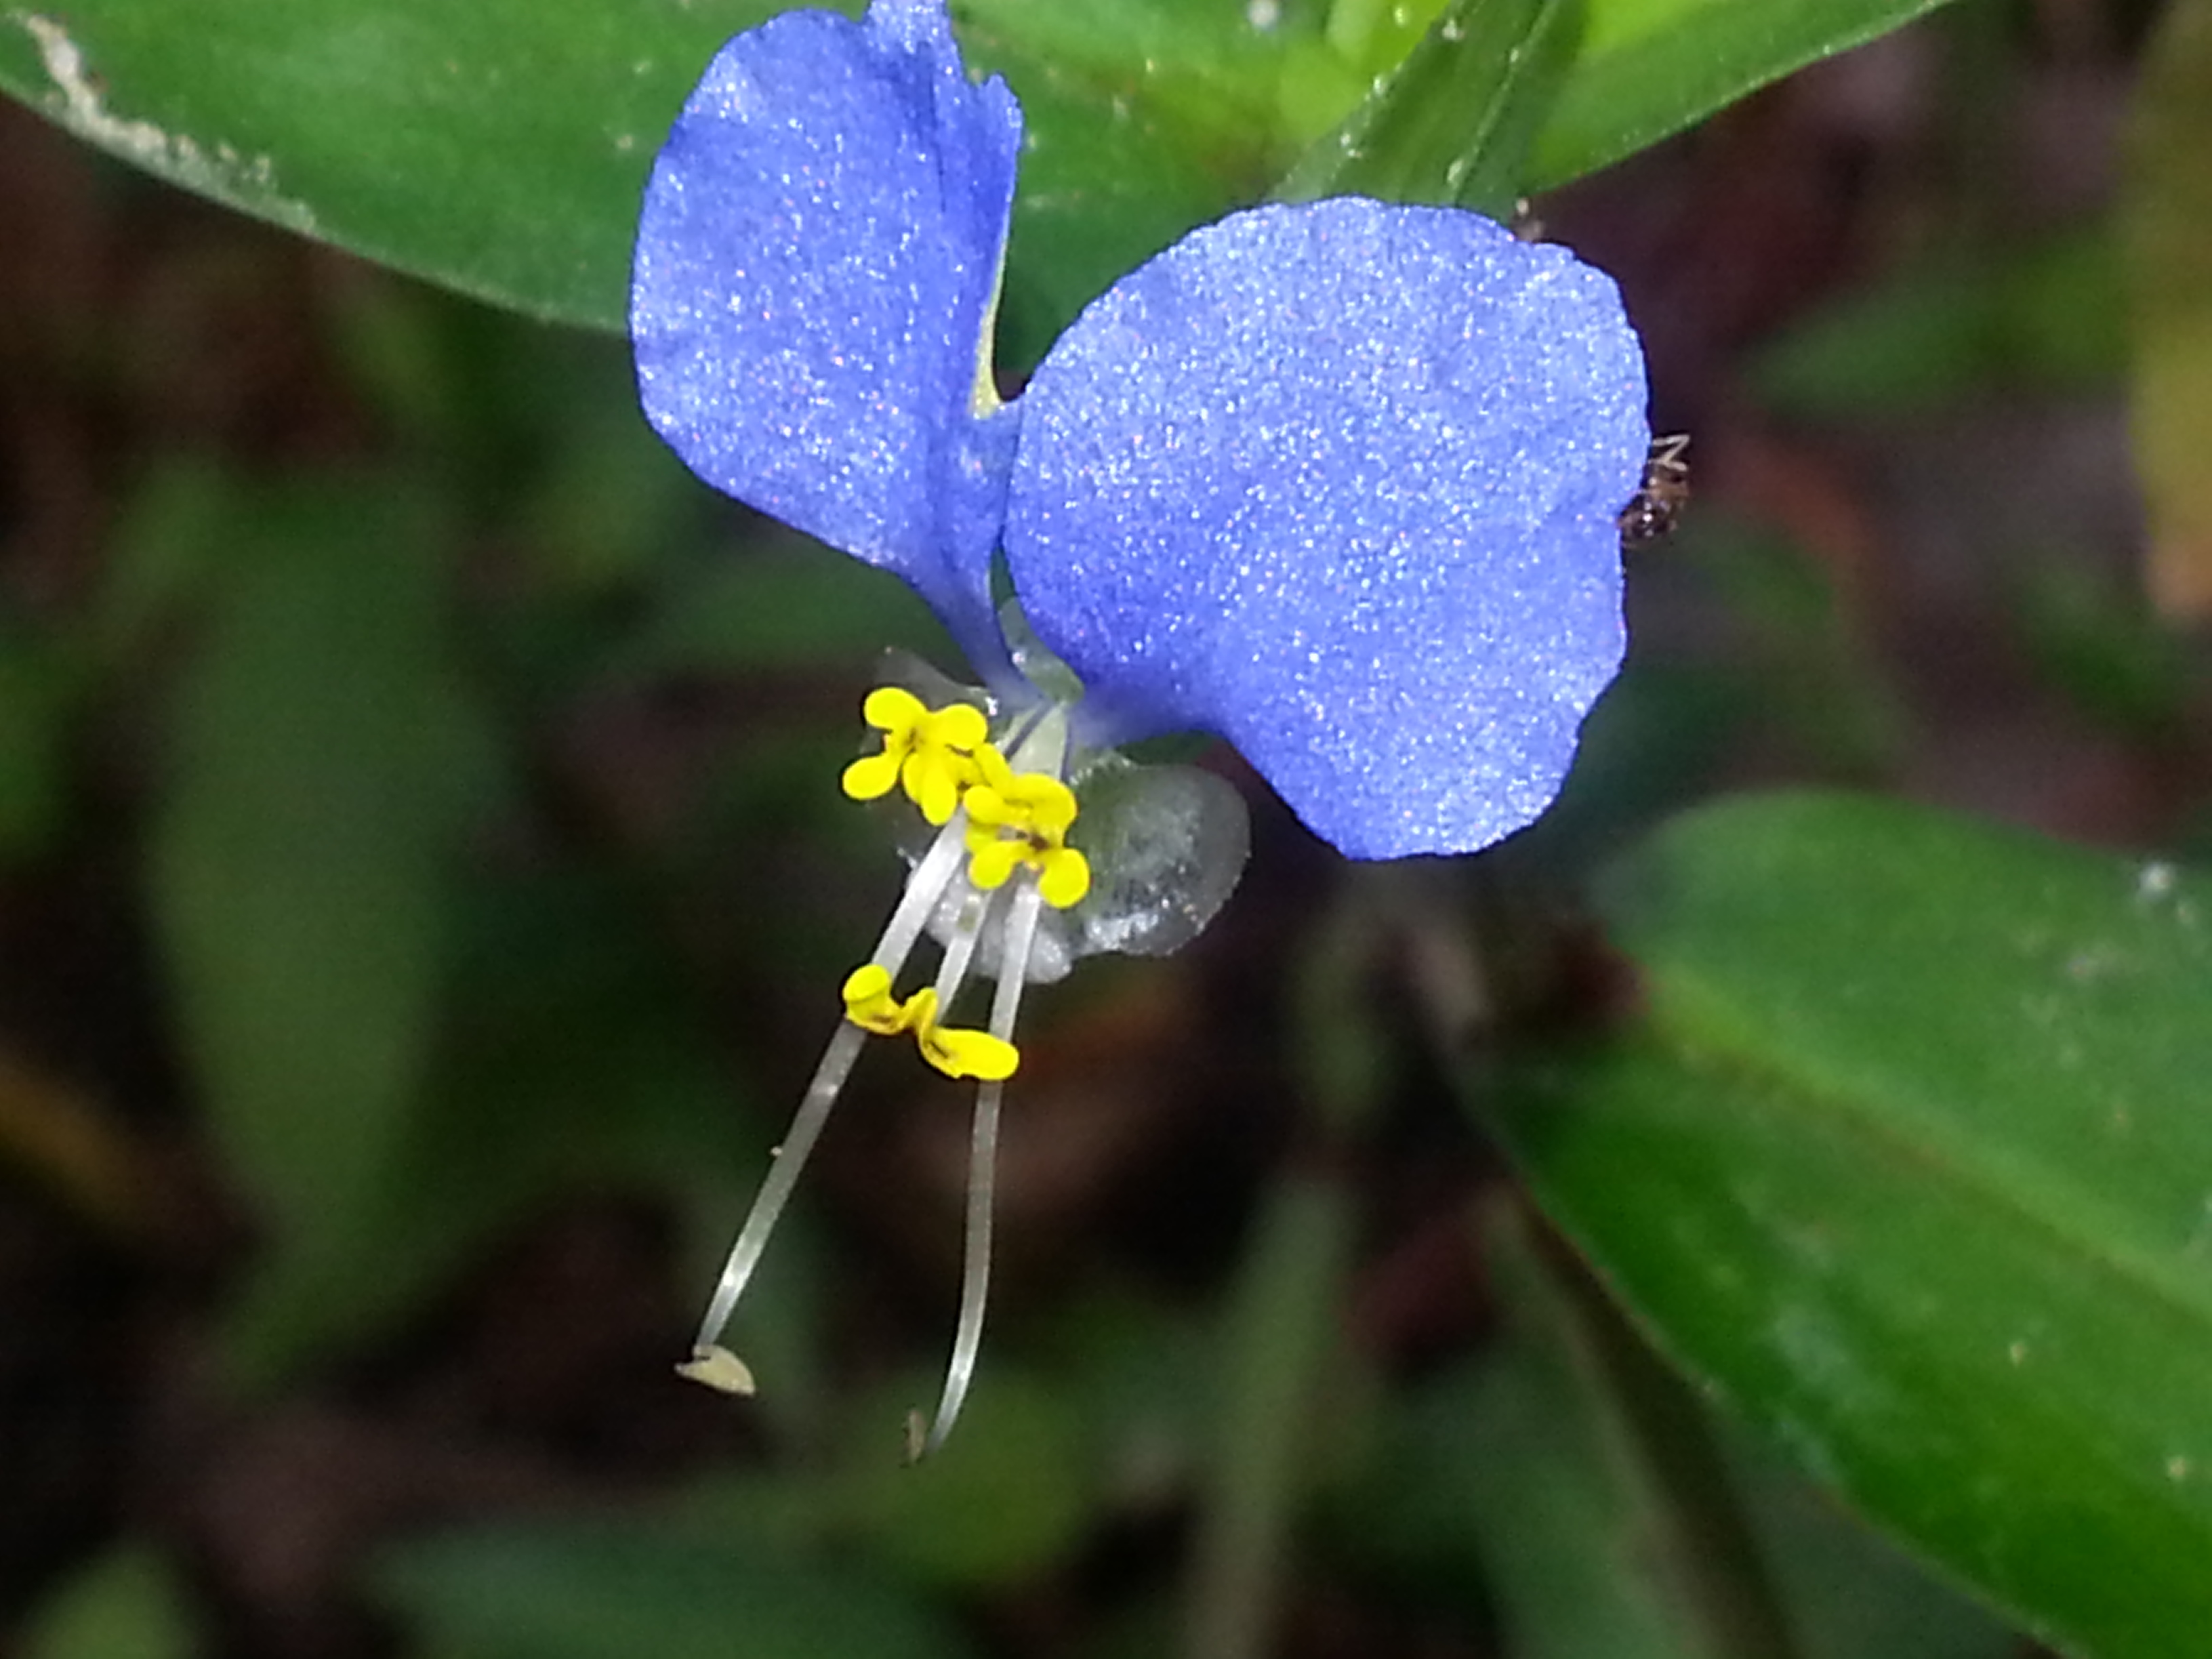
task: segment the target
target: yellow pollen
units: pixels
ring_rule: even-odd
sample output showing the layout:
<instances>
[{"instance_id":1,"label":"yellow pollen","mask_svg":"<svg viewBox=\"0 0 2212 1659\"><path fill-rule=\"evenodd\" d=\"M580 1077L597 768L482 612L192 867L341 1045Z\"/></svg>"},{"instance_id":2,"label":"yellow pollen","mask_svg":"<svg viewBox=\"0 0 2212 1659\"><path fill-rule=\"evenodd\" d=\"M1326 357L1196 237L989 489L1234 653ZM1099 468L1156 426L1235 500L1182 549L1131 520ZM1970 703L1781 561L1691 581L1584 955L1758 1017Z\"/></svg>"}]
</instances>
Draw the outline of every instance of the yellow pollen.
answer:
<instances>
[{"instance_id":1,"label":"yellow pollen","mask_svg":"<svg viewBox=\"0 0 2212 1659\"><path fill-rule=\"evenodd\" d=\"M859 800L876 799L899 786L933 825L947 823L959 805L963 792L981 776L977 752L987 747L988 725L981 710L968 703L955 703L934 711L902 687L884 686L872 692L863 704L864 720L884 733L883 750L848 765L840 781L848 796Z\"/></svg>"},{"instance_id":2,"label":"yellow pollen","mask_svg":"<svg viewBox=\"0 0 2212 1659\"><path fill-rule=\"evenodd\" d=\"M939 996L934 988L922 988L902 1002L893 996L891 975L881 964L870 963L853 971L842 990L848 1020L865 1030L886 1036L912 1031L925 1060L950 1077L999 1082L1011 1077L1019 1063L1017 1046L983 1030L942 1026L938 1020Z\"/></svg>"}]
</instances>

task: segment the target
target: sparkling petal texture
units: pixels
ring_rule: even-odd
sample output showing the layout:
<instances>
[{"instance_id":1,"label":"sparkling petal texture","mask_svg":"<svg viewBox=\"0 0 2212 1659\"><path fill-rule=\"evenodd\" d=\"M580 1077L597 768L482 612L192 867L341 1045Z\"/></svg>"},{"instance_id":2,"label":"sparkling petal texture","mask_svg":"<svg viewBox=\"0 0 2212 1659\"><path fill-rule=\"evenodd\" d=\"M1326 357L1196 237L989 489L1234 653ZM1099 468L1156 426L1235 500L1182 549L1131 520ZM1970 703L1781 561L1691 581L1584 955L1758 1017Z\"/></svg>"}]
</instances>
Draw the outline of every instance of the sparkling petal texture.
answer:
<instances>
[{"instance_id":1,"label":"sparkling petal texture","mask_svg":"<svg viewBox=\"0 0 2212 1659\"><path fill-rule=\"evenodd\" d=\"M1545 810L1565 778L1583 716L1617 669L1624 647L1617 514L1637 489L1649 441L1641 351L1610 281L1556 246L1528 244L1467 212L1341 199L1244 212L1198 232L1114 286L1057 343L1026 391L1004 544L1024 610L1039 637L1082 678L1101 738L1114 741L1178 728L1212 730L1235 743L1316 833L1355 857L1472 851L1511 833Z\"/></svg>"},{"instance_id":2,"label":"sparkling petal texture","mask_svg":"<svg viewBox=\"0 0 2212 1659\"><path fill-rule=\"evenodd\" d=\"M939 0L877 0L862 22L818 11L790 12L726 44L678 118L648 183L635 249L630 322L643 407L659 433L708 483L859 558L896 571L922 592L987 673L1004 661L988 592L1017 419L1009 410L978 418L970 407L1011 207L1021 125L1019 107L1002 82L969 82Z\"/></svg>"}]
</instances>

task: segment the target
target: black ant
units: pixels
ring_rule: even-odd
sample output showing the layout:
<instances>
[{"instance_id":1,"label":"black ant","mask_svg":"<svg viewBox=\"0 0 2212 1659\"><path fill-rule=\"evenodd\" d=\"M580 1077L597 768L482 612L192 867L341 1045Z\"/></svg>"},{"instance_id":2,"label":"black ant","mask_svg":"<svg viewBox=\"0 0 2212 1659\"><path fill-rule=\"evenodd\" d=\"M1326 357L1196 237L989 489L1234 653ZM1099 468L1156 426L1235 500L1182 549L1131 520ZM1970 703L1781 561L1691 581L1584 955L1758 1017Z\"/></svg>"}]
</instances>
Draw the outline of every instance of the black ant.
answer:
<instances>
[{"instance_id":1,"label":"black ant","mask_svg":"<svg viewBox=\"0 0 2212 1659\"><path fill-rule=\"evenodd\" d=\"M1623 548L1637 547L1658 539L1672 532L1690 497L1689 467L1686 455L1691 440L1688 434L1674 434L1652 440L1638 490L1620 514L1618 522Z\"/></svg>"}]
</instances>

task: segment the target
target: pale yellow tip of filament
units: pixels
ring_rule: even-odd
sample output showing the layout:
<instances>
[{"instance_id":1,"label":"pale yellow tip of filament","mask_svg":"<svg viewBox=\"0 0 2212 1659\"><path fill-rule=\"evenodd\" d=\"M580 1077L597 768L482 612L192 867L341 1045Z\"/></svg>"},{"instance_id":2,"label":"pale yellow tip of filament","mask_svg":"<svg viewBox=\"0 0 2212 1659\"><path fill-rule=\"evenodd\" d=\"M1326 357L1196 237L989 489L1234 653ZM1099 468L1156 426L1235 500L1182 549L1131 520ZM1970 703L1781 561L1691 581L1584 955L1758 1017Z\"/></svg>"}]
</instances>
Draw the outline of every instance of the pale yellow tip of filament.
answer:
<instances>
[{"instance_id":1,"label":"pale yellow tip of filament","mask_svg":"<svg viewBox=\"0 0 2212 1659\"><path fill-rule=\"evenodd\" d=\"M756 1381L748 1366L727 1348L710 1343L696 1347L692 1358L674 1366L678 1376L730 1395L749 1397L756 1393Z\"/></svg>"}]
</instances>

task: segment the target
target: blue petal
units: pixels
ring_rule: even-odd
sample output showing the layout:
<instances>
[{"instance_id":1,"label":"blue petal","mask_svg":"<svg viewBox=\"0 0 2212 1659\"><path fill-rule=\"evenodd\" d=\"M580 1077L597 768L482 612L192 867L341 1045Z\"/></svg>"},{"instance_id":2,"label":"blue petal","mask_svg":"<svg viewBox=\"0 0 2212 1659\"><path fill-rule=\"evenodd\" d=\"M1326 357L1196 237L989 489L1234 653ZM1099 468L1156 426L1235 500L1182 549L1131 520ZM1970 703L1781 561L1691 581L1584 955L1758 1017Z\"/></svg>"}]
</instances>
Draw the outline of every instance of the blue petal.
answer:
<instances>
[{"instance_id":1,"label":"blue petal","mask_svg":"<svg viewBox=\"0 0 2212 1659\"><path fill-rule=\"evenodd\" d=\"M1196 727L1231 739L1314 830L1352 856L1471 851L1510 834L1545 810L1565 777L1583 717L1616 671L1624 647L1617 514L1638 488L1648 443L1642 353L1610 281L1556 246L1525 244L1476 215L1342 199L1243 213L1196 233L1115 286L1059 340L1027 390L1005 534L1008 564L1030 623L1086 683L1086 705L1115 738Z\"/></svg>"},{"instance_id":2,"label":"blue petal","mask_svg":"<svg viewBox=\"0 0 2212 1659\"><path fill-rule=\"evenodd\" d=\"M1022 116L1004 82L969 83L939 0L877 0L862 22L815 10L787 14L726 44L689 100L656 163L645 197L635 257L630 322L642 402L655 428L704 479L744 501L913 583L972 652L1001 655L988 588L1016 424L1010 411L981 417L973 401L1011 204Z\"/></svg>"}]
</instances>

